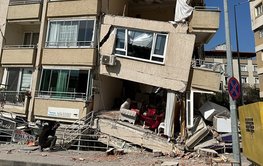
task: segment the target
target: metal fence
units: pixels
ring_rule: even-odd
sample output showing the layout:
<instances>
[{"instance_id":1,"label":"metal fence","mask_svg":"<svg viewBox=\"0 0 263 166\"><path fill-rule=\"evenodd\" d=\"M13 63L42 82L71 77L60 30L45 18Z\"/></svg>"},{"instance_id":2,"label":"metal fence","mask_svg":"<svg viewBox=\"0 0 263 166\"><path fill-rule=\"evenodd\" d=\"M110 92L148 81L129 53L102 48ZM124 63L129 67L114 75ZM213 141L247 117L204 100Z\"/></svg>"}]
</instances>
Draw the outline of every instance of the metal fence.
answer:
<instances>
[{"instance_id":1,"label":"metal fence","mask_svg":"<svg viewBox=\"0 0 263 166\"><path fill-rule=\"evenodd\" d=\"M86 93L72 92L64 92L48 91L38 91L36 94L37 97L45 98L60 99L77 100L85 100L86 98Z\"/></svg>"}]
</instances>

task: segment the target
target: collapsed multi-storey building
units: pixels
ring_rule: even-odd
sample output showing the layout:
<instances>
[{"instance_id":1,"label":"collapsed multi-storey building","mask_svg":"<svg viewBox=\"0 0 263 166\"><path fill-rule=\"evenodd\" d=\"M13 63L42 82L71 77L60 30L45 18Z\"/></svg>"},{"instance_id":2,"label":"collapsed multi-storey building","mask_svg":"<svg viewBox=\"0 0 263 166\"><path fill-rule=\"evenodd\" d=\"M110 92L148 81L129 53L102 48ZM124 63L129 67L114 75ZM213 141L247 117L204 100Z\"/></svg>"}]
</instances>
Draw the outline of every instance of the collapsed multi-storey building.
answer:
<instances>
[{"instance_id":1,"label":"collapsed multi-storey building","mask_svg":"<svg viewBox=\"0 0 263 166\"><path fill-rule=\"evenodd\" d=\"M200 106L200 102L193 102L200 100L200 93L210 93L219 91L220 79L220 72L216 70L218 64L207 66L203 63L196 63L195 59L204 59L203 52L204 44L208 42L215 33L219 27L219 17L220 11L216 8L206 8L203 0L155 0L10 0L10 2L1 2L1 15L5 18L0 18L1 32L3 34L1 56L2 102L4 102L4 110L20 116L27 117L28 121L37 120L57 120L63 122L73 122L86 116L89 111L112 110L120 107L123 101L130 98L137 109L146 106L160 104L161 109L165 114L164 126L170 128L166 132L170 138L175 116L181 119L181 129L193 127L194 108Z\"/></svg>"}]
</instances>

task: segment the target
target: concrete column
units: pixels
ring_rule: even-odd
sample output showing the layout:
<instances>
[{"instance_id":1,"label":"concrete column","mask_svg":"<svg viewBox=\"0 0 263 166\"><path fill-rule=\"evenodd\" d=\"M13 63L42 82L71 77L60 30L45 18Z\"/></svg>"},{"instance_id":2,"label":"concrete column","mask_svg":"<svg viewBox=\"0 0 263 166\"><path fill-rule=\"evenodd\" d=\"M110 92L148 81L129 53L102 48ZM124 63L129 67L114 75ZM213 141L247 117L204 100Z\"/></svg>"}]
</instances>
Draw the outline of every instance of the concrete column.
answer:
<instances>
[{"instance_id":1,"label":"concrete column","mask_svg":"<svg viewBox=\"0 0 263 166\"><path fill-rule=\"evenodd\" d=\"M30 122L33 121L34 115L34 102L36 94L36 92L38 89L39 80L41 72L41 65L42 49L45 45L45 38L46 30L47 26L46 17L47 8L48 0L43 0L43 6L42 10L41 23L40 28L38 45L34 71L32 75L32 80L31 101L29 105L28 117L28 121Z\"/></svg>"}]
</instances>

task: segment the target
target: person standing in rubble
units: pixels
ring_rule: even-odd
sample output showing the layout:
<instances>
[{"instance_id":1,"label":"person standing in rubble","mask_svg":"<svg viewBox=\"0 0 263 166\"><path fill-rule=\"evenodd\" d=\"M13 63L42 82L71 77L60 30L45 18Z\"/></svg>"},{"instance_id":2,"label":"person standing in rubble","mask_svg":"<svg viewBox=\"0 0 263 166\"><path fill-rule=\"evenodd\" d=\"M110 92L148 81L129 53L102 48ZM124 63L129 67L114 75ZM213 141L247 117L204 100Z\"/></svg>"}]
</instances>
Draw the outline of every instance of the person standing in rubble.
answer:
<instances>
[{"instance_id":1,"label":"person standing in rubble","mask_svg":"<svg viewBox=\"0 0 263 166\"><path fill-rule=\"evenodd\" d=\"M42 131L39 136L39 150L42 152L44 148L48 148L49 147L51 151L53 149L56 143L57 137L55 135L57 129L60 125L59 123L55 123L55 124L51 122L46 126L44 126Z\"/></svg>"}]
</instances>

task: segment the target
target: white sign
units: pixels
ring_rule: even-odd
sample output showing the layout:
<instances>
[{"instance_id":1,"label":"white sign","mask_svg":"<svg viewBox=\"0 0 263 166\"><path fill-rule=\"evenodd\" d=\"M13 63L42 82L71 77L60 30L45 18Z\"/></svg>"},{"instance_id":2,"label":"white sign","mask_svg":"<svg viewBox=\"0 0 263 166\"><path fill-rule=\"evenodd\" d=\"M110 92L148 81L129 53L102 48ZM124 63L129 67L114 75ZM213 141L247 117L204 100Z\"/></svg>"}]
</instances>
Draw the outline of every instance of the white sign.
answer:
<instances>
[{"instance_id":1,"label":"white sign","mask_svg":"<svg viewBox=\"0 0 263 166\"><path fill-rule=\"evenodd\" d=\"M15 142L26 142L33 141L35 140L35 136L29 134L21 130L15 130L12 136L12 141Z\"/></svg>"},{"instance_id":2,"label":"white sign","mask_svg":"<svg viewBox=\"0 0 263 166\"><path fill-rule=\"evenodd\" d=\"M79 117L79 111L80 113L79 109L65 108L52 107L48 107L48 116L53 117L67 118L74 119L78 119Z\"/></svg>"}]
</instances>

